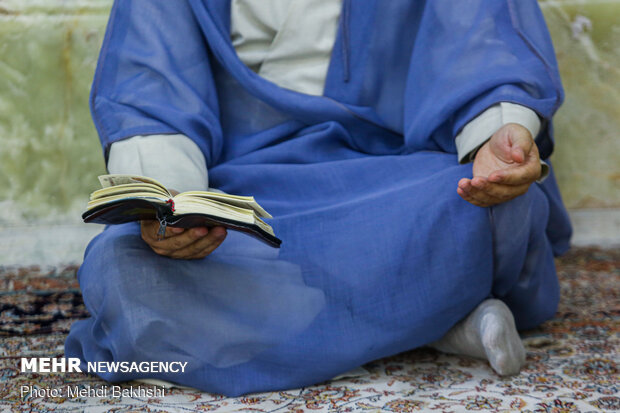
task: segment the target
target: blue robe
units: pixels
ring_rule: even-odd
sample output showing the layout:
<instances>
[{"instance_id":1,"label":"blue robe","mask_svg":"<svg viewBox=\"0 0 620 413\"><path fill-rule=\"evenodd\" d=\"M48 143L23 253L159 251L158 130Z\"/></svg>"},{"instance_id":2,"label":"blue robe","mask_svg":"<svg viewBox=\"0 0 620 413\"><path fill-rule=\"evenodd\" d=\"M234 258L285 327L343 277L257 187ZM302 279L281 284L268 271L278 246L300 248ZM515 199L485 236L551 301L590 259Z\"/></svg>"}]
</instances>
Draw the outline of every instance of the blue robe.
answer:
<instances>
[{"instance_id":1,"label":"blue robe","mask_svg":"<svg viewBox=\"0 0 620 413\"><path fill-rule=\"evenodd\" d=\"M514 102L535 110L544 121L536 141L543 159L553 150L551 118L564 97L546 25L535 0L479 0L463 2L436 0L344 0L323 96L310 96L281 88L255 74L239 60L230 41L230 0L127 0L114 3L93 86L90 106L106 154L111 143L134 135L181 133L192 139L205 155L211 185L229 193L253 195L275 218L270 222L283 244L279 250L232 230L221 247L203 260L175 260L156 255L140 238L137 223L109 227L89 244L78 277L90 318L74 323L66 343L66 356L89 361L187 361L184 374L105 373L100 376L109 381L153 377L228 395L297 387L319 382L369 361L421 346L439 338L487 297L496 297L509 304L519 329L531 328L554 316L560 294L552 256L567 250L571 229L553 174L542 184L533 184L527 194L493 208L479 208L461 199L456 192L458 179L472 176L471 164L458 165L454 137L467 122L498 101Z\"/></svg>"}]
</instances>

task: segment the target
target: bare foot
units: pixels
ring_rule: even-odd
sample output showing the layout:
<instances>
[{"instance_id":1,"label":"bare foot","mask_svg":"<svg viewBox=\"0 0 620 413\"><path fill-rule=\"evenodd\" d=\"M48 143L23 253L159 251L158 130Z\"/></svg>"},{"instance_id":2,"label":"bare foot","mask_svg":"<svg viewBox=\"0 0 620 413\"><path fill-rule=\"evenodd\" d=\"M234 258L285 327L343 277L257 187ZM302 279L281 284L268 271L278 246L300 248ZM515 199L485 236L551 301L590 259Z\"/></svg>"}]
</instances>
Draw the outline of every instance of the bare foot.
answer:
<instances>
[{"instance_id":1,"label":"bare foot","mask_svg":"<svg viewBox=\"0 0 620 413\"><path fill-rule=\"evenodd\" d=\"M510 310L502 301L495 299L487 299L480 304L463 320L458 323L448 331L444 337L428 345L442 352L460 354L488 360L495 371L500 375L511 375L518 374L525 361L526 352L515 326L514 318Z\"/></svg>"}]
</instances>

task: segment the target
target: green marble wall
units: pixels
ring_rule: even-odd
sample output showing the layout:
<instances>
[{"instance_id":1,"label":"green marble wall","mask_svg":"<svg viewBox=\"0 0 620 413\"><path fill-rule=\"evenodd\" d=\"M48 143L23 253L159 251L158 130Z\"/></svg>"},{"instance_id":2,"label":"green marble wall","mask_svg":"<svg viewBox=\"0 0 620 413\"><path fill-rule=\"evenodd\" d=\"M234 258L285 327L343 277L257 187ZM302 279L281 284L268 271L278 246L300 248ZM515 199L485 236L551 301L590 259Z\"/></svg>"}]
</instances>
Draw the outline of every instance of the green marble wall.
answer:
<instances>
[{"instance_id":1,"label":"green marble wall","mask_svg":"<svg viewBox=\"0 0 620 413\"><path fill-rule=\"evenodd\" d=\"M88 95L98 51L107 19L110 3L106 0L24 1L0 0L0 204L3 212L0 216L0 225L67 218L72 221L79 220L79 213L104 167L96 133L89 116Z\"/></svg>"},{"instance_id":2,"label":"green marble wall","mask_svg":"<svg viewBox=\"0 0 620 413\"><path fill-rule=\"evenodd\" d=\"M554 42L567 99L555 118L555 125L557 146L552 159L556 168L557 176L566 204L572 208L620 207L620 0L580 0L551 1L540 1Z\"/></svg>"},{"instance_id":3,"label":"green marble wall","mask_svg":"<svg viewBox=\"0 0 620 413\"><path fill-rule=\"evenodd\" d=\"M0 0L0 208L0 227L33 222L39 223L62 219L76 222L89 193L96 184L96 176L104 171L100 148L88 109L88 92L111 1L107 0ZM557 51L568 99L556 120L557 149L553 159L566 203L570 207L620 207L620 115L620 1L541 0Z\"/></svg>"}]
</instances>

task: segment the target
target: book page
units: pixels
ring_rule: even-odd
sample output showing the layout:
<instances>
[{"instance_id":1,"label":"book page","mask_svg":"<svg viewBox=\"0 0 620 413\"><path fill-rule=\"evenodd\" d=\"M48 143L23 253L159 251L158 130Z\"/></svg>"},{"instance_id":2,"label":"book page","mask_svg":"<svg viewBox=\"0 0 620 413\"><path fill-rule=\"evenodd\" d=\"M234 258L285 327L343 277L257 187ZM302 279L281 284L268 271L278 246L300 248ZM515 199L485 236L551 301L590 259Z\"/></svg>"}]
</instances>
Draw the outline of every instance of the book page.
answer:
<instances>
[{"instance_id":1,"label":"book page","mask_svg":"<svg viewBox=\"0 0 620 413\"><path fill-rule=\"evenodd\" d=\"M109 174L107 175L102 175L98 177L101 184L102 188L106 188L121 185L129 184L144 183L156 186L160 188L165 193L171 196L167 188L162 184L154 179L146 177L136 175L114 174Z\"/></svg>"},{"instance_id":2,"label":"book page","mask_svg":"<svg viewBox=\"0 0 620 413\"><path fill-rule=\"evenodd\" d=\"M188 191L177 195L173 198L176 200L195 199L203 199L210 200L246 209L253 210L258 217L267 218L272 218L272 216L258 204L252 196L246 196L232 195L221 193L202 191Z\"/></svg>"},{"instance_id":3,"label":"book page","mask_svg":"<svg viewBox=\"0 0 620 413\"><path fill-rule=\"evenodd\" d=\"M143 183L136 183L134 184L123 184L100 189L93 192L90 196L91 200L99 199L115 195L126 194L130 195L137 192L151 192L155 195L162 197L169 197L168 193L162 190L159 186Z\"/></svg>"},{"instance_id":4,"label":"book page","mask_svg":"<svg viewBox=\"0 0 620 413\"><path fill-rule=\"evenodd\" d=\"M174 215L178 216L186 214L204 214L257 225L269 234L274 235L272 227L259 218L253 210L230 205L211 200L185 197L175 202L175 210Z\"/></svg>"},{"instance_id":5,"label":"book page","mask_svg":"<svg viewBox=\"0 0 620 413\"><path fill-rule=\"evenodd\" d=\"M87 207L87 211L101 205L115 201L122 200L127 200L139 198L162 204L166 204L170 197L159 197L155 194L151 192L134 192L130 194L124 194L108 196L103 198L95 199L88 202Z\"/></svg>"}]
</instances>

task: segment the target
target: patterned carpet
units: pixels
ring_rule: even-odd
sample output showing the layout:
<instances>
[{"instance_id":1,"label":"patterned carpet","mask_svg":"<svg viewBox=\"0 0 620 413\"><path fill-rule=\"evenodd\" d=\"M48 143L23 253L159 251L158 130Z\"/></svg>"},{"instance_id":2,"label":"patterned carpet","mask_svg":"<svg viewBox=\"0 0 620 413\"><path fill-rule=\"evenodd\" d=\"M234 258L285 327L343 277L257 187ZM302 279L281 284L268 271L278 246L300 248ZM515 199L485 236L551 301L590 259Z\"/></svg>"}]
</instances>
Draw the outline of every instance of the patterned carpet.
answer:
<instances>
[{"instance_id":1,"label":"patterned carpet","mask_svg":"<svg viewBox=\"0 0 620 413\"><path fill-rule=\"evenodd\" d=\"M163 398L131 394L121 397L29 397L20 395L21 386L34 386L40 389L63 389L73 385L83 388L100 389L107 384L97 378L81 374L23 374L19 372L19 357L50 357L62 355L64 338L72 321L86 316L75 278L75 267L46 270L38 268L0 268L0 410L19 412L63 412L68 411L105 412L175 412L232 411L279 412L323 411L336 412L404 412L423 411L456 412L460 411L587 412L620 410L618 349L620 309L620 250L589 249L576 249L557 261L562 287L562 301L555 318L538 328L522 333L528 352L526 365L519 376L504 379L494 374L486 362L464 357L444 355L429 349L419 349L368 364L360 375L301 389L251 395L237 398L227 398L193 390L167 389ZM129 383L122 386L125 390L139 383Z\"/></svg>"}]
</instances>

